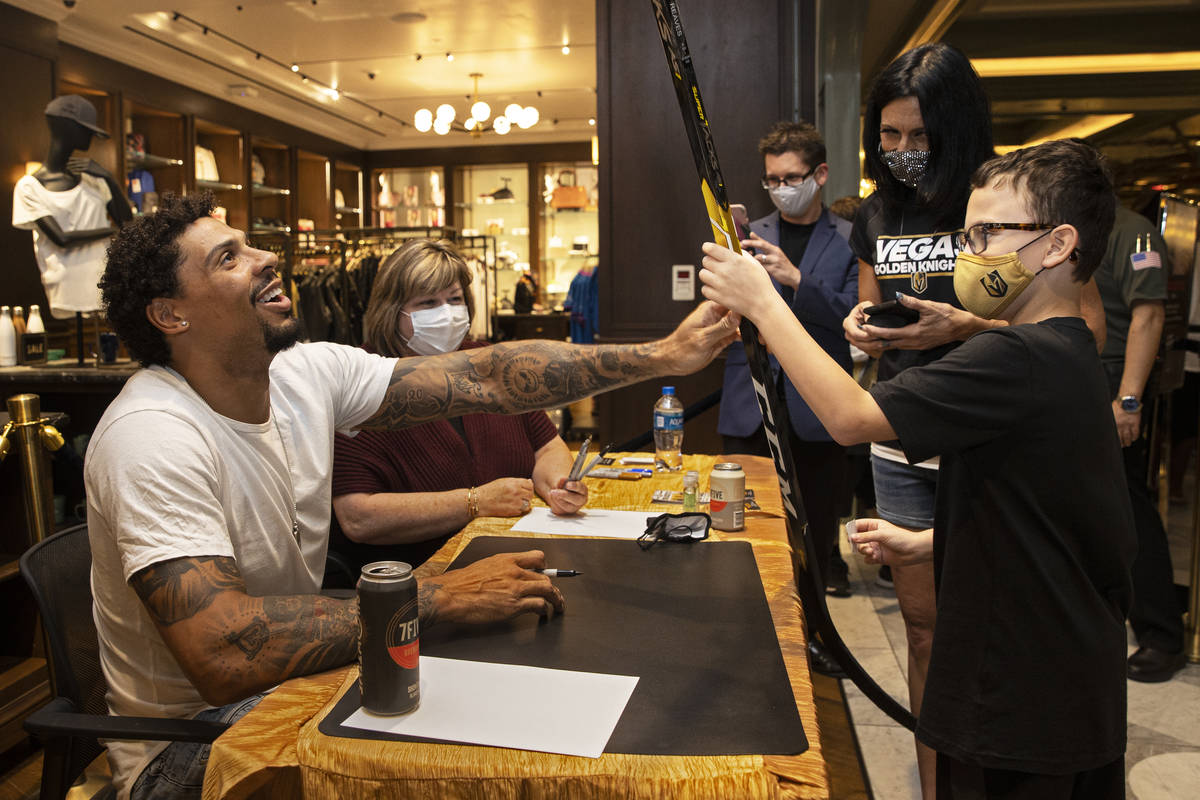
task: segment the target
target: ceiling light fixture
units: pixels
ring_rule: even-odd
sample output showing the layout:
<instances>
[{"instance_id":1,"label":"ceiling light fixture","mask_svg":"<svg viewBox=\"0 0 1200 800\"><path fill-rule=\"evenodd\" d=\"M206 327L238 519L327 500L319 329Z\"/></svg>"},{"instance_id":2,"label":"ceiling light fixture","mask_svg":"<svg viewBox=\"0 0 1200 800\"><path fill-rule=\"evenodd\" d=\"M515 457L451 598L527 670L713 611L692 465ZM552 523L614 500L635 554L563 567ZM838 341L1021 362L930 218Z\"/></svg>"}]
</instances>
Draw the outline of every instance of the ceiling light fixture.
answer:
<instances>
[{"instance_id":1,"label":"ceiling light fixture","mask_svg":"<svg viewBox=\"0 0 1200 800\"><path fill-rule=\"evenodd\" d=\"M1192 71L1200 69L1200 51L1181 51L1154 53L1123 53L1083 55L1048 56L1021 58L984 58L972 59L972 64L982 78L1038 76L1180 71Z\"/></svg>"},{"instance_id":2,"label":"ceiling light fixture","mask_svg":"<svg viewBox=\"0 0 1200 800\"><path fill-rule=\"evenodd\" d=\"M479 79L483 77L483 73L472 73L468 76L473 80L473 91L468 97L468 114L462 123L456 125L457 113L454 107L448 103L440 104L435 111L425 108L418 109L413 118L413 127L422 134L432 130L440 135L445 135L452 130L469 133L473 136L479 136L488 131L501 135L507 135L514 127L527 130L540 122L540 112L533 106L523 106L518 103L511 103L506 106L503 113L498 115L488 123L493 107L479 97Z\"/></svg>"},{"instance_id":3,"label":"ceiling light fixture","mask_svg":"<svg viewBox=\"0 0 1200 800\"><path fill-rule=\"evenodd\" d=\"M568 44L564 44L561 49L562 55L570 55L570 48Z\"/></svg>"},{"instance_id":4,"label":"ceiling light fixture","mask_svg":"<svg viewBox=\"0 0 1200 800\"><path fill-rule=\"evenodd\" d=\"M299 72L300 68L300 66L296 63L292 63L290 66L291 71L294 72Z\"/></svg>"},{"instance_id":5,"label":"ceiling light fixture","mask_svg":"<svg viewBox=\"0 0 1200 800\"><path fill-rule=\"evenodd\" d=\"M446 55L446 59L449 63L454 61L454 56L451 52L447 52Z\"/></svg>"}]
</instances>

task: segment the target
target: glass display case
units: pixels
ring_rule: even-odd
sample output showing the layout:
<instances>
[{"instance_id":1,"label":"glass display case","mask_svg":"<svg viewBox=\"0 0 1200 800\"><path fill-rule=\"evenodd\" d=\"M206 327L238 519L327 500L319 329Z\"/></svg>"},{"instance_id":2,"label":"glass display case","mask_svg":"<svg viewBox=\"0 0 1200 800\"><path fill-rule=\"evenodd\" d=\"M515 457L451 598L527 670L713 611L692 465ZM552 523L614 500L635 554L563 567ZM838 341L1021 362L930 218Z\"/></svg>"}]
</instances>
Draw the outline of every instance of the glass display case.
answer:
<instances>
[{"instance_id":1,"label":"glass display case","mask_svg":"<svg viewBox=\"0 0 1200 800\"><path fill-rule=\"evenodd\" d=\"M528 164L464 166L455 169L455 221L463 236L482 235L496 237L496 253L493 309L498 314L514 313L514 303L520 311L520 295L524 294L541 304L540 292L530 268L529 169ZM523 280L527 291L519 292L518 286Z\"/></svg>"},{"instance_id":2,"label":"glass display case","mask_svg":"<svg viewBox=\"0 0 1200 800\"><path fill-rule=\"evenodd\" d=\"M548 307L560 308L565 300L572 280L583 269L593 270L598 262L599 220L598 209L598 168L589 162L543 163L539 168L540 201L537 205L541 218L539 243L540 278L544 300Z\"/></svg>"},{"instance_id":3,"label":"glass display case","mask_svg":"<svg viewBox=\"0 0 1200 800\"><path fill-rule=\"evenodd\" d=\"M379 227L443 227L447 226L444 168L436 166L428 167L376 170L372 175L372 186L375 214L374 226Z\"/></svg>"}]
</instances>

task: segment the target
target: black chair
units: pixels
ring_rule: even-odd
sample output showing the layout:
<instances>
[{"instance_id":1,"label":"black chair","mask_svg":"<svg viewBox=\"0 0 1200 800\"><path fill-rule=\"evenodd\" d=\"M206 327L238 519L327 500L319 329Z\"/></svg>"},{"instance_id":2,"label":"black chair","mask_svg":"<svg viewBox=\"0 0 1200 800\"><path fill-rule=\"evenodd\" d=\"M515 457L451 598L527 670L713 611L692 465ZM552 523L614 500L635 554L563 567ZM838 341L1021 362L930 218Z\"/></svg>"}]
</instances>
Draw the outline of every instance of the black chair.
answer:
<instances>
[{"instance_id":1,"label":"black chair","mask_svg":"<svg viewBox=\"0 0 1200 800\"><path fill-rule=\"evenodd\" d=\"M199 720L111 716L108 712L105 696L108 688L100 665L98 641L92 611L90 548L86 524L60 532L29 548L20 559L20 571L30 587L42 616L52 669L54 699L25 719L24 728L40 739L45 747L40 795L41 800L62 800L76 779L103 749L98 739L211 742L227 728L227 724ZM111 786L96 797L115 797Z\"/></svg>"}]
</instances>

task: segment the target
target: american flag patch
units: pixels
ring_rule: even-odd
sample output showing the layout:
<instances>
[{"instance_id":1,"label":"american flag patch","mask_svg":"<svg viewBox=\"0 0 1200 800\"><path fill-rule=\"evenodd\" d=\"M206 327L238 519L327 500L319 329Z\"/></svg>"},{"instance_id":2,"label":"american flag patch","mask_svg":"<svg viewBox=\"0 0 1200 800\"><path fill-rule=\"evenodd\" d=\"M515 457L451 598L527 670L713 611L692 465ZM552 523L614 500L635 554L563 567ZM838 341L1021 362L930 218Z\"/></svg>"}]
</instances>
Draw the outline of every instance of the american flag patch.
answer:
<instances>
[{"instance_id":1,"label":"american flag patch","mask_svg":"<svg viewBox=\"0 0 1200 800\"><path fill-rule=\"evenodd\" d=\"M1133 253L1130 257L1132 267L1135 271L1150 268L1161 268L1162 264L1161 256L1158 252L1152 251L1141 252Z\"/></svg>"}]
</instances>

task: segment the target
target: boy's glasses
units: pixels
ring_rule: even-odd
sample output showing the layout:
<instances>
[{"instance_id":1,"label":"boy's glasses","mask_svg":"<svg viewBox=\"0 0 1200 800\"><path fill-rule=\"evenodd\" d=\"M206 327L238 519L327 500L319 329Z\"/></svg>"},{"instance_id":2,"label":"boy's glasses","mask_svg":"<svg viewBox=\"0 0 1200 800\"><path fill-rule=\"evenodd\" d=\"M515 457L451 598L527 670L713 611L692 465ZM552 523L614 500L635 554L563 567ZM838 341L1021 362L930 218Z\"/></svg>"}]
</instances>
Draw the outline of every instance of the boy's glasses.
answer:
<instances>
[{"instance_id":1,"label":"boy's glasses","mask_svg":"<svg viewBox=\"0 0 1200 800\"><path fill-rule=\"evenodd\" d=\"M639 546L644 550L648 550L660 541L675 542L693 542L707 538L711 523L711 518L708 514L700 513L669 514L665 513L647 519L646 531L638 538Z\"/></svg>"},{"instance_id":2,"label":"boy's glasses","mask_svg":"<svg viewBox=\"0 0 1200 800\"><path fill-rule=\"evenodd\" d=\"M1051 229L1055 226L1032 223L1005 223L988 222L975 224L957 235L955 243L960 250L966 250L977 255L986 252L989 234L1005 230L1041 231Z\"/></svg>"}]
</instances>

